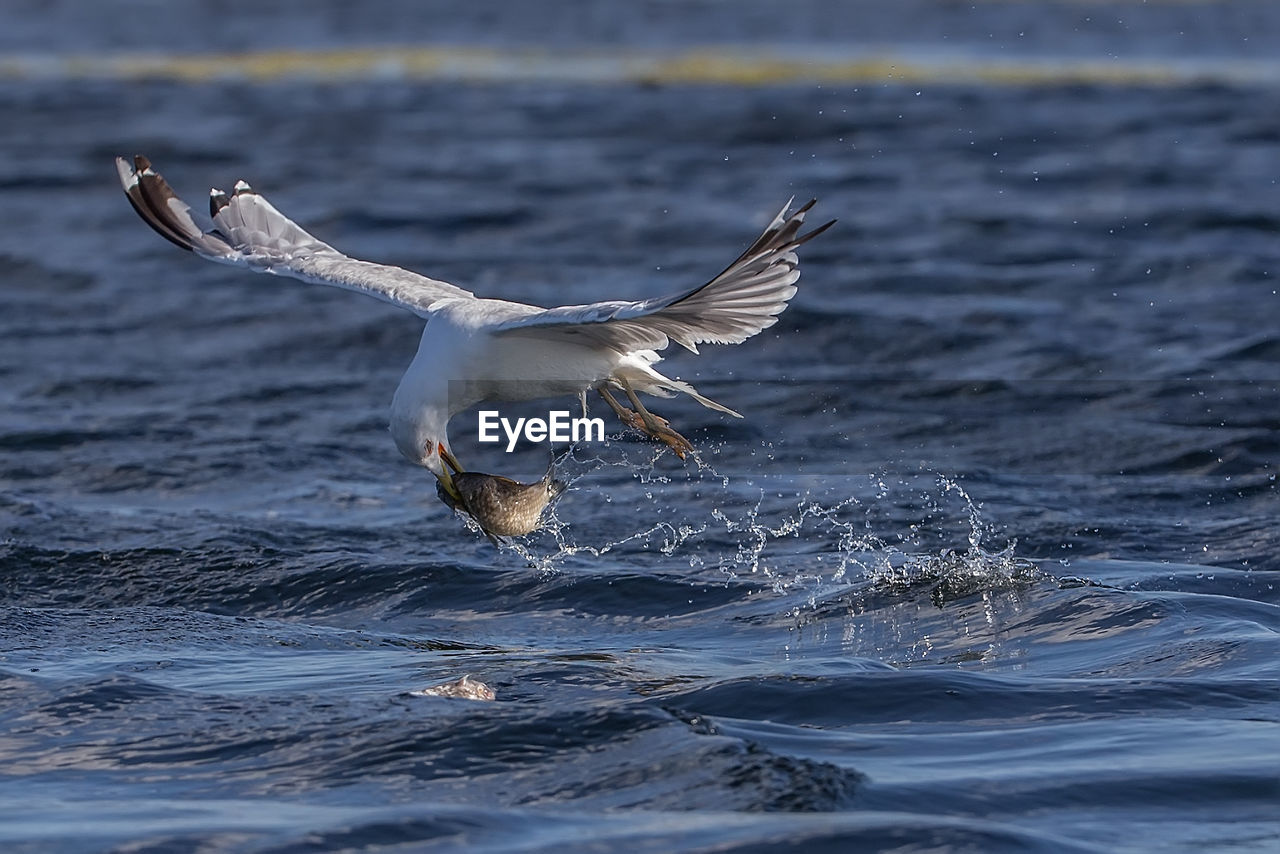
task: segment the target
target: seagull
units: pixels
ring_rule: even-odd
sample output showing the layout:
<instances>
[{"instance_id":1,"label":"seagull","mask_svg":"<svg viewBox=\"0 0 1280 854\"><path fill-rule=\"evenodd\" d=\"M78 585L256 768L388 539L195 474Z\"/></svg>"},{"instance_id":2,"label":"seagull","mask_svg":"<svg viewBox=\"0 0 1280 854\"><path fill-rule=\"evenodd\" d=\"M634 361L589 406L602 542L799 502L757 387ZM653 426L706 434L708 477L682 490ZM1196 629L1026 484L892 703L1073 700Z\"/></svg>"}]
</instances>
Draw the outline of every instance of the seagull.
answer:
<instances>
[{"instance_id":1,"label":"seagull","mask_svg":"<svg viewBox=\"0 0 1280 854\"><path fill-rule=\"evenodd\" d=\"M678 293L640 301L609 301L549 308L505 300L482 298L458 286L404 269L351 258L306 232L241 179L229 194L213 188L208 201L213 227L204 228L146 157L116 158L120 183L137 214L160 235L180 247L212 261L364 293L414 313L427 321L417 352L396 389L390 409L390 432L399 451L411 462L429 469L448 496L463 500L453 477L465 471L452 451L446 427L453 416L481 403L577 395L585 412L588 391L595 391L627 426L669 446L682 460L694 447L640 401L638 393L667 398L682 392L706 407L739 418L739 413L700 394L693 386L653 369L672 340L696 354L699 343L738 344L772 326L795 293L799 273L796 249L833 225L834 220L801 235L804 218L816 199L792 211L790 200L762 233L735 261L704 285ZM635 410L620 405L614 392L623 393Z\"/></svg>"}]
</instances>

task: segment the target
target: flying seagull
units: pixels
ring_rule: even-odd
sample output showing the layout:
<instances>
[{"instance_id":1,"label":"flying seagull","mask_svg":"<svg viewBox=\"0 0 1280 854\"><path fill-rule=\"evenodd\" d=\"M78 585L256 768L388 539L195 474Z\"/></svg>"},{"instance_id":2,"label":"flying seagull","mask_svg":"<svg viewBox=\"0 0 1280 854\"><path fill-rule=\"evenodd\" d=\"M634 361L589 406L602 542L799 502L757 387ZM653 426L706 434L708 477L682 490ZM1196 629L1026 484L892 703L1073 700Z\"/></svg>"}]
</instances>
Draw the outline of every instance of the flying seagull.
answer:
<instances>
[{"instance_id":1,"label":"flying seagull","mask_svg":"<svg viewBox=\"0 0 1280 854\"><path fill-rule=\"evenodd\" d=\"M215 188L208 199L213 227L206 229L144 156L116 159L120 180L135 211L159 234L180 247L213 261L365 293L417 314L427 322L417 352L393 396L389 426L397 448L412 462L430 469L447 495L462 500L452 475L465 471L451 451L446 425L454 415L482 402L525 400L573 394L585 405L587 392L595 390L626 425L670 446L681 458L693 448L666 420L646 410L636 393L667 397L683 392L707 407L739 418L738 413L698 393L689 383L664 376L653 368L671 340L696 353L701 343L737 344L773 325L796 291L798 247L832 226L834 220L801 235L804 216L816 199L791 212L789 201L756 241L719 275L693 290L641 301L609 301L551 308L477 296L459 287L403 269L350 258L302 229L241 180L229 195ZM620 390L635 409L624 408L613 394Z\"/></svg>"}]
</instances>

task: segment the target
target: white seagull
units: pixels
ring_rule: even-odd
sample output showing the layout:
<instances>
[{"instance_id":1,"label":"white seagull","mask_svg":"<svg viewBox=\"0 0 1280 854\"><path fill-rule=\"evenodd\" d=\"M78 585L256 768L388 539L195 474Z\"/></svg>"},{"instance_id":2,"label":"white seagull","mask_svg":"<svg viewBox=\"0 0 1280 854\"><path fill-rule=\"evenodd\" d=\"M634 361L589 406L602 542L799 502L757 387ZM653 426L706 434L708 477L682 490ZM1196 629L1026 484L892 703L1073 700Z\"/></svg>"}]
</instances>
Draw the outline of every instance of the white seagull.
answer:
<instances>
[{"instance_id":1,"label":"white seagull","mask_svg":"<svg viewBox=\"0 0 1280 854\"><path fill-rule=\"evenodd\" d=\"M302 229L241 180L229 195L214 188L209 196L213 228L205 229L145 157L135 156L132 163L117 157L120 181L136 212L160 235L183 248L210 260L365 293L410 311L428 321L415 356L399 384L391 404L390 429L398 450L412 462L430 469L449 496L460 498L451 473L464 471L451 450L446 428L451 417L481 402L525 400L571 394L579 396L585 411L586 393L594 388L627 425L669 445L682 458L693 446L639 402L637 391L666 398L681 391L709 408L741 418L738 413L707 398L685 382L664 376L653 368L672 339L695 354L700 343L737 344L773 325L795 292L799 275L796 248L830 227L834 220L802 235L800 229L813 200L791 213L789 202L751 246L721 273L698 288L643 301L612 301L548 308L504 300L480 298L460 287L403 269L350 258ZM621 407L610 390L622 391L636 410Z\"/></svg>"}]
</instances>

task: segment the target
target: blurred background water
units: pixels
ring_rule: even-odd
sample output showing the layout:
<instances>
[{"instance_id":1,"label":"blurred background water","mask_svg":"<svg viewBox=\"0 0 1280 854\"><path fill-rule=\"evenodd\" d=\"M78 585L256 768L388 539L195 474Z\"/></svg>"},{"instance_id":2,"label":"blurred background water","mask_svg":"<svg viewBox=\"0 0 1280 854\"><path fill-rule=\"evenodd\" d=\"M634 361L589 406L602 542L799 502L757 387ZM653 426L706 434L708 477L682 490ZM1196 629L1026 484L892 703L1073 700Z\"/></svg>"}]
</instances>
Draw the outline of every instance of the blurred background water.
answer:
<instances>
[{"instance_id":1,"label":"blurred background water","mask_svg":"<svg viewBox=\"0 0 1280 854\"><path fill-rule=\"evenodd\" d=\"M797 2L287 3L18 2L0 12L0 840L7 850L684 850L1267 851L1280 847L1277 495L1280 223L1280 7L1264 2ZM319 237L354 255L407 266L486 294L546 304L651 296L704 282L742 249L789 196L821 198L816 213L841 222L804 252L800 291L778 325L740 346L669 355L664 367L747 416L736 422L679 399L654 405L701 449L687 464L615 430L607 444L560 449L569 489L548 529L500 552L438 504L430 475L400 460L385 430L387 403L421 333L418 319L359 296L211 265L177 252L137 221L116 184L111 157L145 152L190 199L244 177ZM464 463L516 476L542 472L544 446L506 454L476 444L474 419L460 415L450 432ZM410 692L468 673L496 689L495 703L420 697Z\"/></svg>"}]
</instances>

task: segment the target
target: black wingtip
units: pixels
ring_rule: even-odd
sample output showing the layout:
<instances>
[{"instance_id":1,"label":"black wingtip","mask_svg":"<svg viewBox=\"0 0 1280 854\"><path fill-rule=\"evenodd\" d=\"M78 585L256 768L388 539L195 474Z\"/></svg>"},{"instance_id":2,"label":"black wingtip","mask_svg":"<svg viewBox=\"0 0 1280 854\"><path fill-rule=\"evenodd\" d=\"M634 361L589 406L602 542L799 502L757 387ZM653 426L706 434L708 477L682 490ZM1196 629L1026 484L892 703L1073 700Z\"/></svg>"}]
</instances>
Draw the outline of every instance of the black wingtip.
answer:
<instances>
[{"instance_id":1,"label":"black wingtip","mask_svg":"<svg viewBox=\"0 0 1280 854\"><path fill-rule=\"evenodd\" d=\"M792 215L793 217L807 212L818 202L817 198L811 198L808 202L796 210Z\"/></svg>"},{"instance_id":2,"label":"black wingtip","mask_svg":"<svg viewBox=\"0 0 1280 854\"><path fill-rule=\"evenodd\" d=\"M185 250L194 252L194 243L191 235L185 233L181 223L174 220L173 213L168 207L169 200L176 197L162 177L153 170L150 162L144 155L134 155L133 159L133 169L126 177L127 163L124 158L117 158L117 165L127 198L137 214L155 231L167 240Z\"/></svg>"},{"instance_id":3,"label":"black wingtip","mask_svg":"<svg viewBox=\"0 0 1280 854\"><path fill-rule=\"evenodd\" d=\"M833 219L807 233L797 237L794 243L795 246L805 243L823 233L837 223L838 219Z\"/></svg>"},{"instance_id":4,"label":"black wingtip","mask_svg":"<svg viewBox=\"0 0 1280 854\"><path fill-rule=\"evenodd\" d=\"M223 192L215 188L210 190L209 204L210 216L216 219L221 210L227 206L230 202L229 197Z\"/></svg>"}]
</instances>

